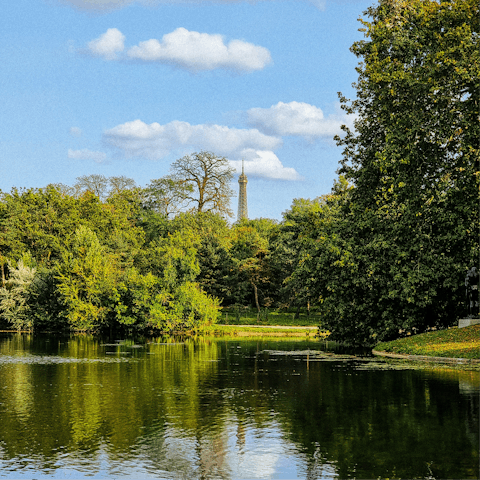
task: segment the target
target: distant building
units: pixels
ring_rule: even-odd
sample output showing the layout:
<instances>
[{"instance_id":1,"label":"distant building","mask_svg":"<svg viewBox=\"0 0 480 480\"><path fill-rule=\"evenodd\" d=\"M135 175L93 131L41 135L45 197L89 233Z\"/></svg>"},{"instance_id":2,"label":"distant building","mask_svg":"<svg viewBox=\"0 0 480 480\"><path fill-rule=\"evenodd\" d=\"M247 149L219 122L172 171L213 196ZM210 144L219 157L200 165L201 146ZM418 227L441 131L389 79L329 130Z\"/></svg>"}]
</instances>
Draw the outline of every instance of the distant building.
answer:
<instances>
[{"instance_id":1,"label":"distant building","mask_svg":"<svg viewBox=\"0 0 480 480\"><path fill-rule=\"evenodd\" d=\"M242 173L239 177L238 181L239 185L239 195L238 208L237 221L244 219L248 219L247 191L247 185L248 181L246 176L244 172L244 163L242 159Z\"/></svg>"}]
</instances>

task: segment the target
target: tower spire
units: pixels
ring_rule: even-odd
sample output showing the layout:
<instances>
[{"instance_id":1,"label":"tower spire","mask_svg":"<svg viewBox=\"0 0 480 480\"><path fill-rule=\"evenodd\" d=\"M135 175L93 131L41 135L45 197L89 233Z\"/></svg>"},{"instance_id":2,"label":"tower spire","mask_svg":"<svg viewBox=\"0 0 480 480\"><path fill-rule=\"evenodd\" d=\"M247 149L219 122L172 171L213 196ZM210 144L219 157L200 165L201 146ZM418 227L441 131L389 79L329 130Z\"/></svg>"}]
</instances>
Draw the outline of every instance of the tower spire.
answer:
<instances>
[{"instance_id":1,"label":"tower spire","mask_svg":"<svg viewBox=\"0 0 480 480\"><path fill-rule=\"evenodd\" d=\"M248 181L246 176L244 172L244 161L242 158L242 173L239 177L239 195L238 210L237 219L238 221L242 219L248 219L247 193L247 189L246 191Z\"/></svg>"}]
</instances>

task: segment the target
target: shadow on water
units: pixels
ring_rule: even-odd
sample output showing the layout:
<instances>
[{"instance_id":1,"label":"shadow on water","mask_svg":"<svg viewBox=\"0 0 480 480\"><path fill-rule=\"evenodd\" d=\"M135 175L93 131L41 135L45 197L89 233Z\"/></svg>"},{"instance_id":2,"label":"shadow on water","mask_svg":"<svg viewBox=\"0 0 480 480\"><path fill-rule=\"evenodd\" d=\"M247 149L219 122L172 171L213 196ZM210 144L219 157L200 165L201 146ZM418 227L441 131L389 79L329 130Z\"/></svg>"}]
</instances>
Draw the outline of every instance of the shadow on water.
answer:
<instances>
[{"instance_id":1,"label":"shadow on water","mask_svg":"<svg viewBox=\"0 0 480 480\"><path fill-rule=\"evenodd\" d=\"M0 478L88 477L221 478L478 478L480 372L376 359L366 350L352 351L324 341L288 339L224 339L148 338L112 339L83 336L56 337L12 334L0 337Z\"/></svg>"}]
</instances>

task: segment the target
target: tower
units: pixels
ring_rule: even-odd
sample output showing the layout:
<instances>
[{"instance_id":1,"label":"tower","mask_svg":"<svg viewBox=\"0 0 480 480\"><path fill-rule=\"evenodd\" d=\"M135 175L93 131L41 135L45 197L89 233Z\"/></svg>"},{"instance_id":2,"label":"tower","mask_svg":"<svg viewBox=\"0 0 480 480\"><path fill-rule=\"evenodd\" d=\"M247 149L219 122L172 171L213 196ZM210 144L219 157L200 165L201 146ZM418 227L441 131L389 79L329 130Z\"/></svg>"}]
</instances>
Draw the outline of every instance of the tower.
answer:
<instances>
[{"instance_id":1,"label":"tower","mask_svg":"<svg viewBox=\"0 0 480 480\"><path fill-rule=\"evenodd\" d=\"M238 181L239 185L239 195L238 208L237 221L244 219L248 219L247 193L247 185L248 181L246 176L244 173L244 162L242 159L242 173L239 177Z\"/></svg>"}]
</instances>

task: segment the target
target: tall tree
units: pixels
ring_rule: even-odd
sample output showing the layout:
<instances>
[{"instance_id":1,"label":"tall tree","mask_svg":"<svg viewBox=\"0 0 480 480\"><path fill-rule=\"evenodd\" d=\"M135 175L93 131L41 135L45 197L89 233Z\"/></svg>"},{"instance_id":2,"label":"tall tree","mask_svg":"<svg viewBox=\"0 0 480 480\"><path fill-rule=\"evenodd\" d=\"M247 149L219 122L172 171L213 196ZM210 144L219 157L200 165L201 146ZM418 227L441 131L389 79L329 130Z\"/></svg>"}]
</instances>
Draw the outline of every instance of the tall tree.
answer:
<instances>
[{"instance_id":1,"label":"tall tree","mask_svg":"<svg viewBox=\"0 0 480 480\"><path fill-rule=\"evenodd\" d=\"M267 257L269 244L268 239L260 234L256 228L247 224L241 224L236 227L232 233L232 244L230 252L235 268L235 282L237 287L240 291L245 289L245 284L249 284L253 290L253 298L257 309L260 314L260 306L259 289L268 284L269 280L269 273Z\"/></svg>"},{"instance_id":2,"label":"tall tree","mask_svg":"<svg viewBox=\"0 0 480 480\"><path fill-rule=\"evenodd\" d=\"M346 289L341 287L335 291L335 307L328 318L329 326L341 336L350 335L367 342L396 335L399 331L451 325L463 312L463 278L471 263L477 261L479 253L478 226L480 132L478 93L480 89L479 6L477 0L381 0L378 5L367 10L371 21L362 21L366 39L353 44L352 50L362 61L358 67L357 97L352 103L342 98L344 110L357 115L356 132L346 130L345 138L336 140L345 147L341 171L355 186L344 212L346 234L352 238L353 257L349 269L343 270Z\"/></svg>"},{"instance_id":3,"label":"tall tree","mask_svg":"<svg viewBox=\"0 0 480 480\"><path fill-rule=\"evenodd\" d=\"M209 152L203 152L187 155L175 161L172 165L172 178L185 188L182 196L188 205L193 205L194 210L198 212L208 212L218 213L225 216L234 216L230 208L230 201L234 193L230 185L234 171L225 157L219 157Z\"/></svg>"}]
</instances>

